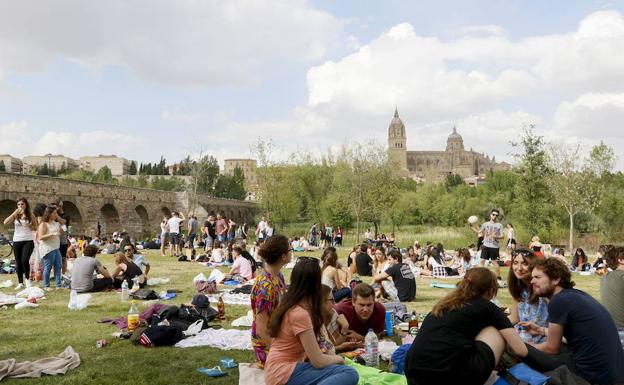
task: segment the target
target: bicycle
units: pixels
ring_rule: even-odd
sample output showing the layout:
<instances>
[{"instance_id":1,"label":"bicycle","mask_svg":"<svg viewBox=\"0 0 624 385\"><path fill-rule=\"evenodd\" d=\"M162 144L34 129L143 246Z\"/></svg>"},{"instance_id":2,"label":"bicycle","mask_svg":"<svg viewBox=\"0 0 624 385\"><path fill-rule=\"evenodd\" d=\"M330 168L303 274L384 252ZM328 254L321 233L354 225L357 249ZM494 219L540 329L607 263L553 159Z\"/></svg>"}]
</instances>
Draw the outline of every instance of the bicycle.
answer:
<instances>
[{"instance_id":1,"label":"bicycle","mask_svg":"<svg viewBox=\"0 0 624 385\"><path fill-rule=\"evenodd\" d=\"M0 260L10 257L13 253L13 242L6 238L2 237L0 237Z\"/></svg>"}]
</instances>

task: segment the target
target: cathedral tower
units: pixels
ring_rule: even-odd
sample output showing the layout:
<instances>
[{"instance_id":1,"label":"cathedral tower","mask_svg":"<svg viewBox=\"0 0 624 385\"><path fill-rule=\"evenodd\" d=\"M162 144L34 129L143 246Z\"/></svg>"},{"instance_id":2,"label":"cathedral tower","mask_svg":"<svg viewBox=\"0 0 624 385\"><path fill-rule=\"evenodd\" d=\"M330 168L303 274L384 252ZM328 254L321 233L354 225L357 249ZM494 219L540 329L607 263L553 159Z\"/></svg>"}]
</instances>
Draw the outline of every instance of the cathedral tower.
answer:
<instances>
[{"instance_id":1,"label":"cathedral tower","mask_svg":"<svg viewBox=\"0 0 624 385\"><path fill-rule=\"evenodd\" d=\"M398 170L400 175L407 175L407 154L406 141L405 126L399 117L397 108L395 107L394 117L392 119L388 129L388 158L393 167L391 168Z\"/></svg>"},{"instance_id":2,"label":"cathedral tower","mask_svg":"<svg viewBox=\"0 0 624 385\"><path fill-rule=\"evenodd\" d=\"M446 152L447 151L464 151L464 149L463 138L458 134L455 126L453 126L453 131L449 136L447 140Z\"/></svg>"}]
</instances>

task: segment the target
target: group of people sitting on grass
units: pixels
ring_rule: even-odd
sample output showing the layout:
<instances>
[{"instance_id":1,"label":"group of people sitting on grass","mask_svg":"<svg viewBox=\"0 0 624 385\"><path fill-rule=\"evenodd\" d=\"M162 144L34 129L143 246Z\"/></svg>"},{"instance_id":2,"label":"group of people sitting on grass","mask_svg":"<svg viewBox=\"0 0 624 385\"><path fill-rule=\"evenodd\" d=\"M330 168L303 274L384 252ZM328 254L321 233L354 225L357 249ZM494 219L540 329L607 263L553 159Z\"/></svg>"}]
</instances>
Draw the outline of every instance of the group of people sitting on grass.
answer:
<instances>
[{"instance_id":1,"label":"group of people sitting on grass","mask_svg":"<svg viewBox=\"0 0 624 385\"><path fill-rule=\"evenodd\" d=\"M468 268L454 290L437 303L425 319L406 357L405 374L410 384L456 383L483 384L491 374L505 352L540 372L567 369L579 384L616 384L624 381L624 356L618 333L624 319L624 311L621 299L624 292L624 247L607 248L605 260L611 271L601 278L601 293L603 305L584 292L574 289L569 267L558 258L538 259L530 248L513 250L507 284L512 300L508 315L492 301L499 290L497 275L483 266ZM321 267L315 258L299 258L293 270L288 291L281 269L291 261L292 253L287 237L275 236L266 240L258 250L266 268L258 274L250 296L253 313L252 340L258 366L265 368L265 378L268 384L331 383L354 384L358 381L356 371L343 365L343 359L335 353L362 347L365 333L371 328L381 337L384 331L385 307L377 299L376 290L382 290L384 278L396 275L390 270L394 265L402 279L403 264L400 252L391 251L387 268L373 279L373 286L362 282L348 292L347 271L340 269L335 249L324 250ZM360 250L350 261L358 273L373 273L374 265L359 254L368 255Z\"/></svg>"}]
</instances>

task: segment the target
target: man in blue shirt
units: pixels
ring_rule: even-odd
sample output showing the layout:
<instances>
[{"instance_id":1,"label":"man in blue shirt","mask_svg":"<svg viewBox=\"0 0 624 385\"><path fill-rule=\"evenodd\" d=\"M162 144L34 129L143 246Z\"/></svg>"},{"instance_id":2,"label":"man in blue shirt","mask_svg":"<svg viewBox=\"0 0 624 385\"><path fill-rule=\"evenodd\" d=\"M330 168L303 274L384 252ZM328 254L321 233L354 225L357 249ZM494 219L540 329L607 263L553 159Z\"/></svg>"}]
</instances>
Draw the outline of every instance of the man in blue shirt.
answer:
<instances>
[{"instance_id":1,"label":"man in blue shirt","mask_svg":"<svg viewBox=\"0 0 624 385\"><path fill-rule=\"evenodd\" d=\"M549 328L539 327L530 322L524 325L530 333L542 333L547 336L547 341L529 348L528 364L538 370L543 371L553 370L564 363L576 374L592 384L616 384L624 382L624 355L615 324L611 316L601 304L585 292L573 288L574 284L568 267L561 261L555 258L537 261L533 269L531 282L534 294L549 299L548 314ZM562 338L565 337L570 355L562 354Z\"/></svg>"}]
</instances>

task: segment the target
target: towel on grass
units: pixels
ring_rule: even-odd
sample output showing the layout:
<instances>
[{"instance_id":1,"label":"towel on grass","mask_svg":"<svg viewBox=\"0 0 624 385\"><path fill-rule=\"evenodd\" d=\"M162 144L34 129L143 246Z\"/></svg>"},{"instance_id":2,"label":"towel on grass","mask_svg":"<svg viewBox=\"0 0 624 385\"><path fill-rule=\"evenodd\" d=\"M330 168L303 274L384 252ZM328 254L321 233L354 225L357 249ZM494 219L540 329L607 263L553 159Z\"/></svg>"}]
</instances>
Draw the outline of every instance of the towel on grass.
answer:
<instances>
[{"instance_id":1,"label":"towel on grass","mask_svg":"<svg viewBox=\"0 0 624 385\"><path fill-rule=\"evenodd\" d=\"M265 385L264 370L256 368L251 367L251 364L247 363L239 363L239 385L246 385L250 384L261 385Z\"/></svg>"},{"instance_id":2,"label":"towel on grass","mask_svg":"<svg viewBox=\"0 0 624 385\"><path fill-rule=\"evenodd\" d=\"M75 352L70 345L64 351L57 356L45 358L34 361L25 361L18 364L15 359L11 359L0 361L0 381L5 378L31 378L40 377L45 374L52 375L65 374L68 370L76 368L80 365L80 359L79 354Z\"/></svg>"},{"instance_id":3,"label":"towel on grass","mask_svg":"<svg viewBox=\"0 0 624 385\"><path fill-rule=\"evenodd\" d=\"M207 328L196 335L182 340L177 343L175 347L183 348L203 346L213 347L223 350L230 350L234 349L239 350L252 350L251 339L251 333L250 329L245 330L231 329L217 329Z\"/></svg>"}]
</instances>

